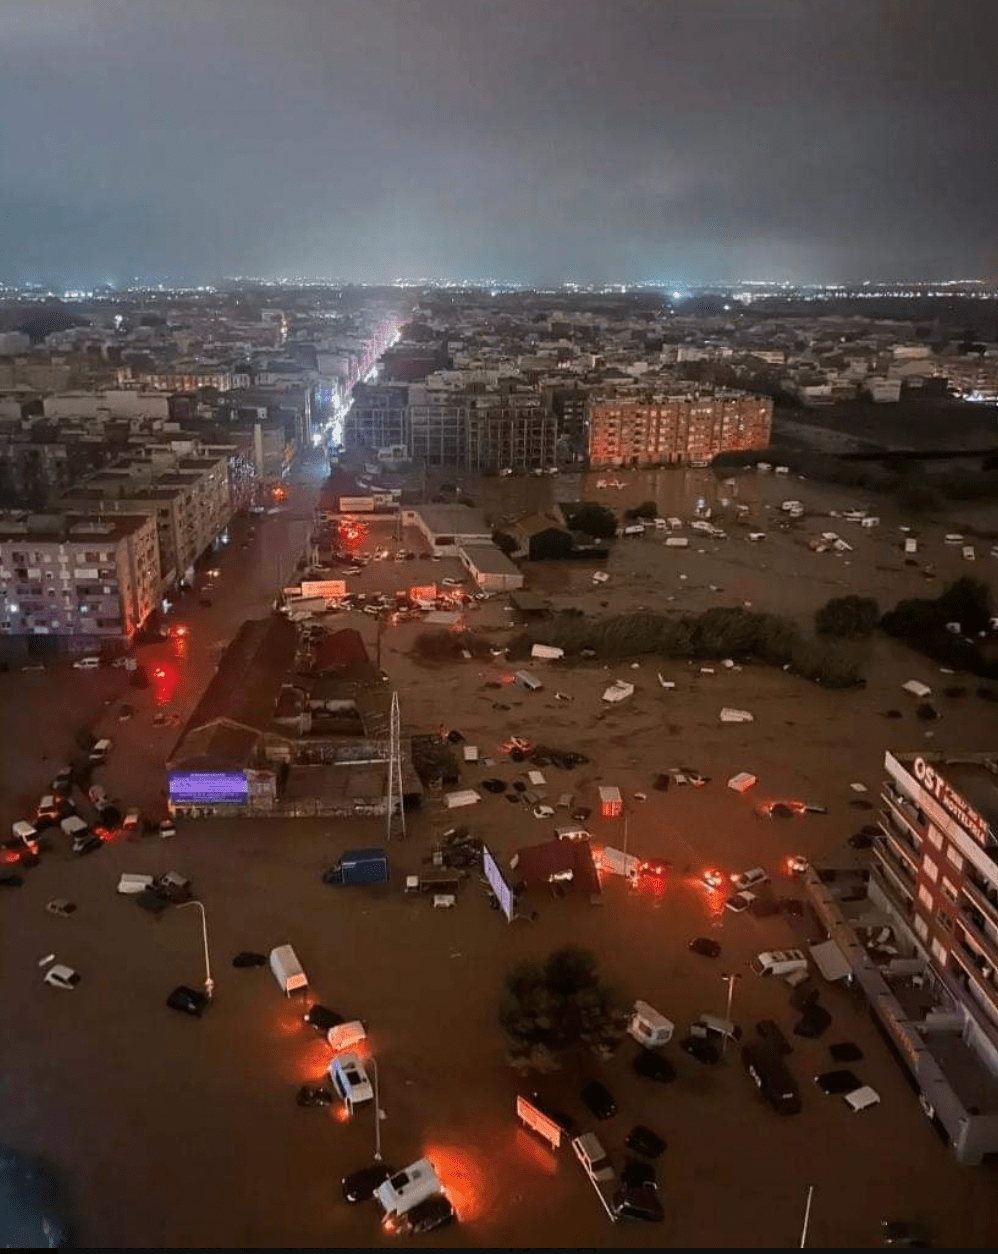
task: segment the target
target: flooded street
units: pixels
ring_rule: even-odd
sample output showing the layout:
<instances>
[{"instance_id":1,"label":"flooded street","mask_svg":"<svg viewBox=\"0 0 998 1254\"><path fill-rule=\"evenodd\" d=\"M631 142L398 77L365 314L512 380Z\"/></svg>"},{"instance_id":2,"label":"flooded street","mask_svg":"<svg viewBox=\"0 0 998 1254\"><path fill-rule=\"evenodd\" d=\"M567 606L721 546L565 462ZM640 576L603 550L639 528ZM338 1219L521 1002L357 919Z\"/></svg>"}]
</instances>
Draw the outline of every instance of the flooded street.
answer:
<instances>
[{"instance_id":1,"label":"flooded street","mask_svg":"<svg viewBox=\"0 0 998 1254\"><path fill-rule=\"evenodd\" d=\"M419 623L386 629L381 660L399 693L404 731L456 728L495 763L464 767L461 787L521 774L500 746L510 735L581 752L591 761L571 771L544 768L548 800L565 792L592 806L600 783L618 785L625 797L627 818L588 821L595 842L667 859L673 866L663 882L604 881L602 902L531 892L536 919L506 924L473 875L454 910L401 891L456 819L485 840L502 865L518 848L551 838L554 823L480 789L482 801L447 813L438 795L409 815L409 839L390 848L391 882L378 888L326 888L319 873L344 849L381 842L378 819L189 822L169 841L119 839L90 859L60 848L3 898L0 1142L43 1156L64 1178L80 1222L81 1244L114 1247L373 1247L399 1239L381 1234L374 1206L348 1207L340 1196L340 1177L372 1160L373 1110L346 1119L294 1105L298 1084L321 1081L330 1053L266 970L234 970L231 957L292 943L309 975L312 997L349 1018L365 1019L377 1058L385 1161L398 1167L430 1155L455 1201L462 1223L423 1240L446 1247L794 1247L798 1243L807 1186L815 1185L809 1245L862 1248L876 1243L882 1218L927 1219L942 1246L993 1247L995 1167L959 1168L925 1117L864 1008L838 987L822 994L835 1022L823 1041L794 1039L789 1061L805 1101L797 1118L780 1119L758 1100L734 1050L716 1069L668 1047L679 1077L667 1088L635 1076L629 1039L607 1064L579 1056L552 1075L521 1080L506 1064L496 1008L503 975L569 941L593 948L606 974L631 997L642 997L677 1023L725 1009L724 971L739 974L732 1015L749 1036L757 1019L773 1017L789 1032L787 988L755 977L747 967L760 951L802 941L801 922L728 913L699 878L708 865L732 873L759 864L771 871L780 895L796 888L779 872L788 854L817 859L875 816L852 805L860 781L875 806L886 748L992 750L998 744L998 707L973 695L977 682L943 680L937 666L880 637L863 645L868 685L862 691L832 692L761 664L700 674L699 666L642 659L632 663L532 667L545 683L528 694L504 660L422 664L411 655ZM619 510L654 498L661 514L689 518L703 497L729 534L718 541L685 529L687 550L667 550L658 536L616 541L603 588L593 588L591 565L527 565L528 587L587 614L732 605L793 616L802 625L830 595L929 596L969 569L937 524L920 525L935 581L903 565L899 523L884 506L880 527L867 531L826 515L857 503L852 494L767 475L739 474L733 490L708 471L623 472L624 491L568 479L487 480L468 484L469 495L493 518L578 494ZM104 714L117 745L103 776L126 804L162 805L162 762L179 730L153 724L161 707L182 721L214 666L213 652L246 616L263 616L301 547L311 486L224 560L212 609L191 608L188 659L173 656L183 680L157 705L156 689L136 694L118 671L1 677L23 731L6 757L1 800L5 818L41 793L89 702L113 701ZM627 1131L644 1122L669 1143L659 1166L664 1225L611 1224L568 1149L557 1156L515 1121L515 1094L535 1087L588 1127L577 1090L601 1078L616 1096L620 1112L597 1133L619 1165ZM202 942L195 911L170 911L157 920L114 891L120 873L180 870L205 902L217 1003L201 1022L171 1013L162 1004L174 984L203 982ZM865 1058L855 1066L881 1105L853 1115L838 1097L822 1097L811 1078L830 1066L830 1041L856 1040ZM461 573L457 561L373 564L354 582L358 591L387 589ZM961 682L971 691L962 699L935 697L942 718L929 726L900 684ZM36 963L52 951L84 980L71 994L43 985ZM758 817L760 801L796 797L829 807L791 822ZM654 776L689 765L711 778L705 788L654 789ZM506 639L504 596L468 614L469 624ZM734 526L720 497L750 505L752 528L767 532L759 545ZM812 553L806 541L825 529L854 544L853 553ZM781 500L799 498L810 512L791 531L777 529ZM723 946L717 961L688 952L691 937L712 936ZM621 677L636 686L630 699L604 705L602 689ZM43 904L56 895L78 902L71 918L54 918ZM721 726L722 706L753 712L755 723ZM737 770L759 776L744 796L724 786ZM994 564L982 543L972 572L993 582ZM359 615L339 615L370 641L374 628ZM115 723L122 698L138 707L130 723Z\"/></svg>"}]
</instances>

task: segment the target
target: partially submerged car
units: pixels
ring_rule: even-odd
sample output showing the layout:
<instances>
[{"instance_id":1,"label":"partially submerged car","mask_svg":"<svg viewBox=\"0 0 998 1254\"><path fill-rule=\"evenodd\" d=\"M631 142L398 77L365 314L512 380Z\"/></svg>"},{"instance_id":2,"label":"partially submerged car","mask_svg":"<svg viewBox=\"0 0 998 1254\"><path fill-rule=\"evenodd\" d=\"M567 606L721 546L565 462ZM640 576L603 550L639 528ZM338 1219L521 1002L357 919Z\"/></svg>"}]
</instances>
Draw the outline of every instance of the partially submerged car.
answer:
<instances>
[{"instance_id":1,"label":"partially submerged car","mask_svg":"<svg viewBox=\"0 0 998 1254\"><path fill-rule=\"evenodd\" d=\"M43 978L46 983L53 987L66 991L73 990L79 983L81 978L79 974L71 968L63 964L54 964L46 970Z\"/></svg>"}]
</instances>

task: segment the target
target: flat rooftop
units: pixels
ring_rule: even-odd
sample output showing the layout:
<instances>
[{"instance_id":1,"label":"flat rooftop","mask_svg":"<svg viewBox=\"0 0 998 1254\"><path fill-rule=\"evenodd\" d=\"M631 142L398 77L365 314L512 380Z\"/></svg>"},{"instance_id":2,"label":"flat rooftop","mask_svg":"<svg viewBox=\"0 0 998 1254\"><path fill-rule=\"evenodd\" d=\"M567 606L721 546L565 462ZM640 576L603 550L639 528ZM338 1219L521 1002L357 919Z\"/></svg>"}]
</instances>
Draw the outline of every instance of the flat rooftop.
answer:
<instances>
[{"instance_id":1,"label":"flat rooftop","mask_svg":"<svg viewBox=\"0 0 998 1254\"><path fill-rule=\"evenodd\" d=\"M475 535L491 536L491 530L487 524L483 514L478 510L462 504L428 504L418 506L415 511L431 531L436 534Z\"/></svg>"},{"instance_id":2,"label":"flat rooftop","mask_svg":"<svg viewBox=\"0 0 998 1254\"><path fill-rule=\"evenodd\" d=\"M998 831L998 755L992 758L973 760L945 760L931 763L952 788L964 798L989 824L994 830Z\"/></svg>"}]
</instances>

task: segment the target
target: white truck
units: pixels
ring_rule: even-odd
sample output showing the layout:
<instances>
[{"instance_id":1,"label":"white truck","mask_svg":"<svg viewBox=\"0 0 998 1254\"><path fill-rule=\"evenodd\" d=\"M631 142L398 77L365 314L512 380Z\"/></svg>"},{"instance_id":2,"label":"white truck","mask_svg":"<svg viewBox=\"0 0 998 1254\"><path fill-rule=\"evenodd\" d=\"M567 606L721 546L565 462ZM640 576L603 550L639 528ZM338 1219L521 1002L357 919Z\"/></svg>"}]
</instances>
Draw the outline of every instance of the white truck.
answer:
<instances>
[{"instance_id":1,"label":"white truck","mask_svg":"<svg viewBox=\"0 0 998 1254\"><path fill-rule=\"evenodd\" d=\"M430 1159L424 1157L390 1177L375 1189L375 1198L387 1222L400 1217L424 1200L443 1192L443 1186Z\"/></svg>"},{"instance_id":2,"label":"white truck","mask_svg":"<svg viewBox=\"0 0 998 1254\"><path fill-rule=\"evenodd\" d=\"M674 1033L674 1024L645 1001L636 1000L628 1029L630 1035L642 1046L649 1049L668 1044Z\"/></svg>"}]
</instances>

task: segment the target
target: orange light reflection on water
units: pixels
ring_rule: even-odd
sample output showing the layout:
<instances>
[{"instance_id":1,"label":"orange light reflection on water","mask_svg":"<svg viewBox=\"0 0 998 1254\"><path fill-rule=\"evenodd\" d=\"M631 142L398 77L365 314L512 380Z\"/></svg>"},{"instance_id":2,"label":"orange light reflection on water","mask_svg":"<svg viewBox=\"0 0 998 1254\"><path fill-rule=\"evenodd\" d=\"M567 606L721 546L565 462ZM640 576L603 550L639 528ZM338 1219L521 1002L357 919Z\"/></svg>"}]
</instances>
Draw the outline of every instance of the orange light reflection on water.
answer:
<instances>
[{"instance_id":1,"label":"orange light reflection on water","mask_svg":"<svg viewBox=\"0 0 998 1254\"><path fill-rule=\"evenodd\" d=\"M430 1159L455 1210L460 1222L471 1222L483 1215L488 1207L488 1188L489 1174L487 1165L476 1152L465 1147L435 1145L426 1149L425 1156Z\"/></svg>"}]
</instances>

